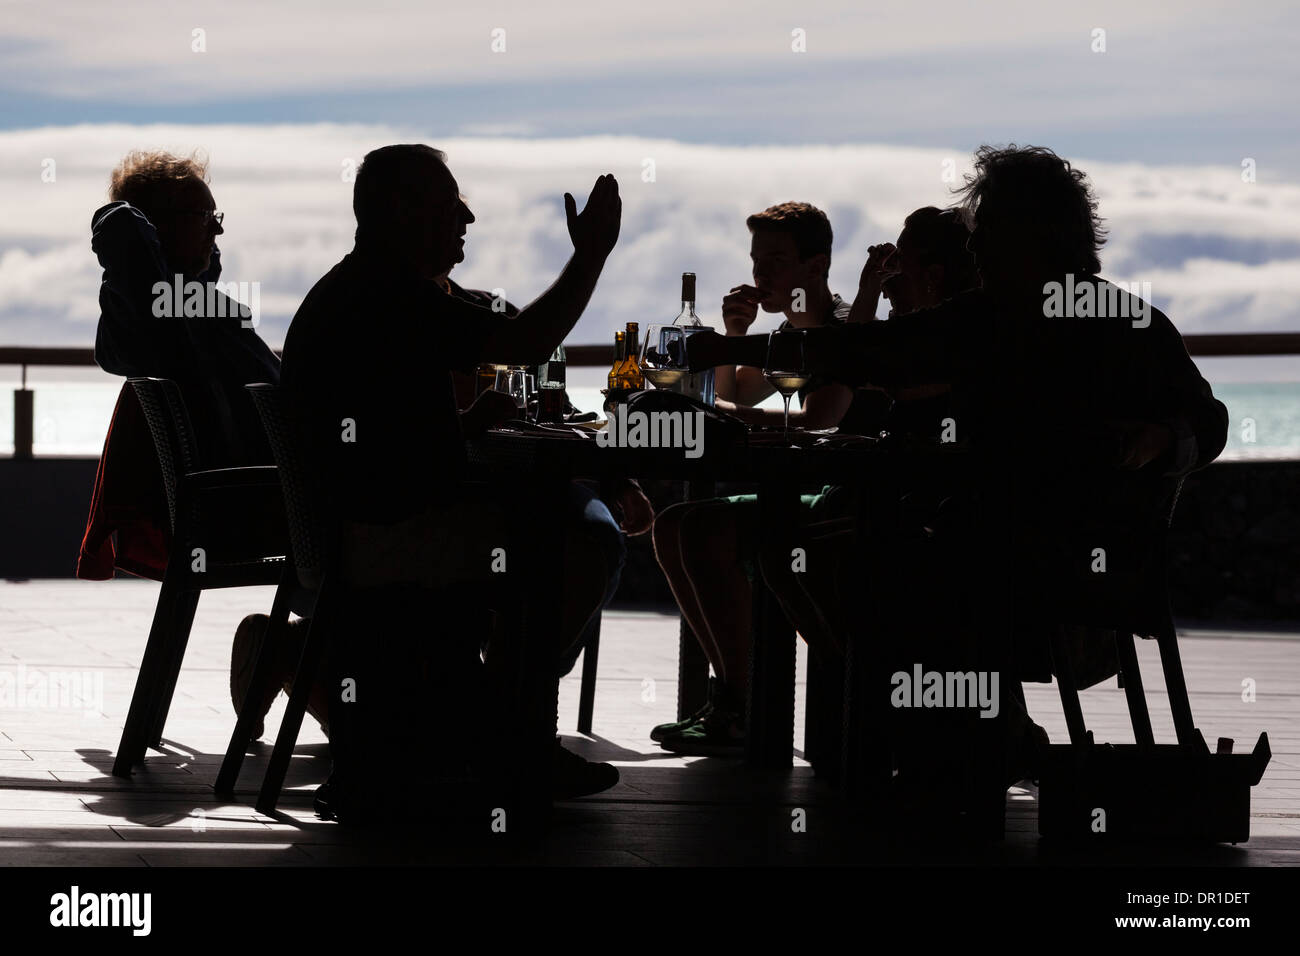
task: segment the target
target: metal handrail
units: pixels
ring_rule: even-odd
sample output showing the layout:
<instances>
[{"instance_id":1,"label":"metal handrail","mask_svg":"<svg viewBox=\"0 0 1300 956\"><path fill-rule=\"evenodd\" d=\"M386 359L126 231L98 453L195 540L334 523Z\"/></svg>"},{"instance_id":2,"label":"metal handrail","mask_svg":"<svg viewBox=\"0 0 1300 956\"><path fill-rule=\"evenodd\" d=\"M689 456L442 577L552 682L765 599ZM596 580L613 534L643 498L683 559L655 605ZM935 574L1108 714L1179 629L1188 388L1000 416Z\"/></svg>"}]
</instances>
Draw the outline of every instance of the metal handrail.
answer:
<instances>
[{"instance_id":1,"label":"metal handrail","mask_svg":"<svg viewBox=\"0 0 1300 956\"><path fill-rule=\"evenodd\" d=\"M17 365L21 367L21 385L14 394L14 458L32 458L33 394L27 387L27 367L88 367L96 365L92 347L0 346L0 365ZM1183 341L1190 355L1207 357L1291 355L1300 355L1300 332L1277 332L1273 333L1216 333L1183 335ZM613 345L566 345L567 363L576 367L598 367L612 364L614 352Z\"/></svg>"}]
</instances>

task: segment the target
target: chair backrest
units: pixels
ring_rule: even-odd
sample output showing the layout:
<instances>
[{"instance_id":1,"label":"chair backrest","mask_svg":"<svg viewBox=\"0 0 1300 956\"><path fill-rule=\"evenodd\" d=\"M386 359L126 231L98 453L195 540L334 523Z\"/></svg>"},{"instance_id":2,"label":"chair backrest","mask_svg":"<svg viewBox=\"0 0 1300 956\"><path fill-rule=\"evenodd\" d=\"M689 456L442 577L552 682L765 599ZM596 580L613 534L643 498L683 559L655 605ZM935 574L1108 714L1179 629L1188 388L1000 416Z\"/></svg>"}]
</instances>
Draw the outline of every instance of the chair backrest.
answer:
<instances>
[{"instance_id":1,"label":"chair backrest","mask_svg":"<svg viewBox=\"0 0 1300 956\"><path fill-rule=\"evenodd\" d=\"M312 472L303 423L292 402L279 387L267 384L251 384L246 386L263 424L276 462L284 497L293 558L300 585L313 589L319 588L330 549L325 527L320 486Z\"/></svg>"},{"instance_id":2,"label":"chair backrest","mask_svg":"<svg viewBox=\"0 0 1300 956\"><path fill-rule=\"evenodd\" d=\"M178 385L173 380L147 377L134 377L128 379L150 428L163 478L172 530L176 530L180 480L187 473L198 469L200 458L193 428Z\"/></svg>"}]
</instances>

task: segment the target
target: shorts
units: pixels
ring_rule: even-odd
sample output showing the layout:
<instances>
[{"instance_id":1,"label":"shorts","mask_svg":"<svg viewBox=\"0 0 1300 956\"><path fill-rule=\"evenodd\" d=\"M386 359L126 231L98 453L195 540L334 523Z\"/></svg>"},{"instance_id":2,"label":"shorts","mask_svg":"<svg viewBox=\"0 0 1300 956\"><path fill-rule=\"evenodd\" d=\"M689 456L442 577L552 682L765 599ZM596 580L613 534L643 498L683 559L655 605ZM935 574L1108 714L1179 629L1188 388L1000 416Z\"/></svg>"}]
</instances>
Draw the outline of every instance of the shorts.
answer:
<instances>
[{"instance_id":1,"label":"shorts","mask_svg":"<svg viewBox=\"0 0 1300 956\"><path fill-rule=\"evenodd\" d=\"M755 580L757 569L756 560L761 543L760 532L758 525L757 495L747 494L714 499L710 504L726 504L734 507L737 537L737 545L742 569L751 583ZM851 491L843 486L825 485L819 493L800 496L797 523L801 526L812 522L828 520L846 514L853 504Z\"/></svg>"}]
</instances>

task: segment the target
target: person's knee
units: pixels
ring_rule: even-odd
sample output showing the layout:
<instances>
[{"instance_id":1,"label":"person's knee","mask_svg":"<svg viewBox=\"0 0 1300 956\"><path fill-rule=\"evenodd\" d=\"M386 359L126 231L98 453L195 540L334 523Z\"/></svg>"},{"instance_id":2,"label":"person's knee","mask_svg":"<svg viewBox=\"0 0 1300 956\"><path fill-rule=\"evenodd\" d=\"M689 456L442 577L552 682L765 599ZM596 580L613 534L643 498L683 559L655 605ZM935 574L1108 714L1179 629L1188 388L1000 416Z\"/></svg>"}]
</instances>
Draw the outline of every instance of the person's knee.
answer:
<instances>
[{"instance_id":1,"label":"person's knee","mask_svg":"<svg viewBox=\"0 0 1300 956\"><path fill-rule=\"evenodd\" d=\"M800 555L768 547L759 548L757 556L757 565L767 586L778 593L782 593L797 585L794 568L800 560Z\"/></svg>"},{"instance_id":2,"label":"person's knee","mask_svg":"<svg viewBox=\"0 0 1300 956\"><path fill-rule=\"evenodd\" d=\"M680 521L678 536L680 560L688 575L697 576L716 569L724 556L736 557L735 528L725 514L714 508L698 507L687 512Z\"/></svg>"},{"instance_id":3,"label":"person's knee","mask_svg":"<svg viewBox=\"0 0 1300 956\"><path fill-rule=\"evenodd\" d=\"M691 506L690 502L682 502L666 508L655 517L651 532L652 543L657 559L662 566L666 561L675 567L680 561L680 541L681 523Z\"/></svg>"}]
</instances>

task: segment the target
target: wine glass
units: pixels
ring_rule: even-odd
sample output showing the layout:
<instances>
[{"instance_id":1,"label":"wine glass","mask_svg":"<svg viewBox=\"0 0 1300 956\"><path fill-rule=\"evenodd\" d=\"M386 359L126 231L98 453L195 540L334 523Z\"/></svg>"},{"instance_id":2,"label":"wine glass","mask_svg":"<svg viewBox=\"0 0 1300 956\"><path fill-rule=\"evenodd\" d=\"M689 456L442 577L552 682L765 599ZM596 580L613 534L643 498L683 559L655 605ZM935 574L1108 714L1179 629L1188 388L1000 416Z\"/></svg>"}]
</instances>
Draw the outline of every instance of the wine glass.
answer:
<instances>
[{"instance_id":1,"label":"wine glass","mask_svg":"<svg viewBox=\"0 0 1300 956\"><path fill-rule=\"evenodd\" d=\"M688 374L688 368L685 346L685 330L681 327L670 325L650 325L647 330L638 358L644 378L652 383L657 389L672 389Z\"/></svg>"},{"instance_id":2,"label":"wine glass","mask_svg":"<svg viewBox=\"0 0 1300 956\"><path fill-rule=\"evenodd\" d=\"M522 418L527 405L528 393L528 379L527 368L522 366L508 366L497 369L494 390L510 395L514 400L516 405L521 411Z\"/></svg>"},{"instance_id":3,"label":"wine glass","mask_svg":"<svg viewBox=\"0 0 1300 956\"><path fill-rule=\"evenodd\" d=\"M784 439L789 441L789 407L791 397L810 382L810 373L807 365L804 334L803 330L779 329L770 334L766 361L762 372L766 380L782 396L784 403Z\"/></svg>"}]
</instances>

